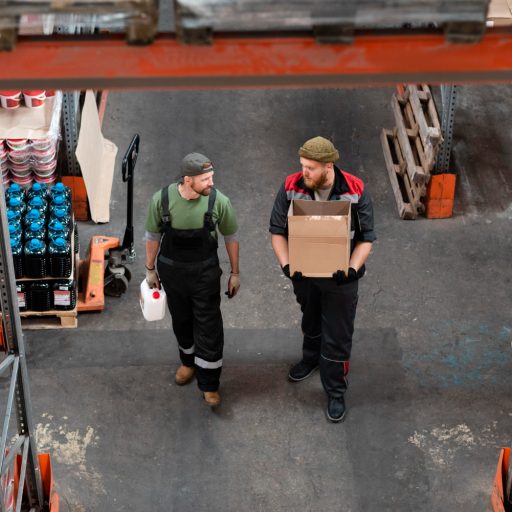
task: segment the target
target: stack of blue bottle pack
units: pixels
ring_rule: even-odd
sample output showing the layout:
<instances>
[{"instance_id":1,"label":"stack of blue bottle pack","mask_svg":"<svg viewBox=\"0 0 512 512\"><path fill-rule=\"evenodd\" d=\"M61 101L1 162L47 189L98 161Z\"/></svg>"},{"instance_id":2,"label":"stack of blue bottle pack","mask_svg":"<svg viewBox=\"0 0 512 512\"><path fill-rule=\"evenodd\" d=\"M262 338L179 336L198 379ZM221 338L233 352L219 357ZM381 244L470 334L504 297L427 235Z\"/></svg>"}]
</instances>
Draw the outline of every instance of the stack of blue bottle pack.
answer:
<instances>
[{"instance_id":1,"label":"stack of blue bottle pack","mask_svg":"<svg viewBox=\"0 0 512 512\"><path fill-rule=\"evenodd\" d=\"M13 182L6 190L7 217L17 288L19 307L21 311L71 310L76 307L76 283L72 275L74 252L77 252L76 233L71 204L71 190L60 181L48 190L44 184L35 182L27 191Z\"/></svg>"}]
</instances>

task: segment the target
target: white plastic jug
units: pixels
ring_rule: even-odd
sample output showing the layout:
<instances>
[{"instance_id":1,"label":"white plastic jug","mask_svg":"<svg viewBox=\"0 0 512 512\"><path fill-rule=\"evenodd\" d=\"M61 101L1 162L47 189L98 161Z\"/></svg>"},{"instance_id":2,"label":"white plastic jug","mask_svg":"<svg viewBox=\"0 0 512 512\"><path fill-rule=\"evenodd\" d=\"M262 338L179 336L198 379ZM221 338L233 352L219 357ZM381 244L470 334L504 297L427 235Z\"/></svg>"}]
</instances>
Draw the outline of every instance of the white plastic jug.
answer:
<instances>
[{"instance_id":1,"label":"white plastic jug","mask_svg":"<svg viewBox=\"0 0 512 512\"><path fill-rule=\"evenodd\" d=\"M164 318L167 305L167 301L165 291L163 289L154 289L150 288L145 278L140 285L140 303L142 312L146 321L154 321L161 320Z\"/></svg>"}]
</instances>

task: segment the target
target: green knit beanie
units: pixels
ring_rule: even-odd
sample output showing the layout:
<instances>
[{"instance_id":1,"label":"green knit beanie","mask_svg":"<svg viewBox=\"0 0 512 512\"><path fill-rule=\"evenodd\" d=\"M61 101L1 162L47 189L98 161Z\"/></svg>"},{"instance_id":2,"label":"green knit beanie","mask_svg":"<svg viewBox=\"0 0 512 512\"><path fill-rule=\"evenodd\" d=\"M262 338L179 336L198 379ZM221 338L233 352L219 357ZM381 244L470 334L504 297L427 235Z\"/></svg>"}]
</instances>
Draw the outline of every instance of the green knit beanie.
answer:
<instances>
[{"instance_id":1,"label":"green knit beanie","mask_svg":"<svg viewBox=\"0 0 512 512\"><path fill-rule=\"evenodd\" d=\"M332 142L321 136L317 136L305 142L298 152L299 156L309 159L324 163L337 161L339 158L339 153Z\"/></svg>"}]
</instances>

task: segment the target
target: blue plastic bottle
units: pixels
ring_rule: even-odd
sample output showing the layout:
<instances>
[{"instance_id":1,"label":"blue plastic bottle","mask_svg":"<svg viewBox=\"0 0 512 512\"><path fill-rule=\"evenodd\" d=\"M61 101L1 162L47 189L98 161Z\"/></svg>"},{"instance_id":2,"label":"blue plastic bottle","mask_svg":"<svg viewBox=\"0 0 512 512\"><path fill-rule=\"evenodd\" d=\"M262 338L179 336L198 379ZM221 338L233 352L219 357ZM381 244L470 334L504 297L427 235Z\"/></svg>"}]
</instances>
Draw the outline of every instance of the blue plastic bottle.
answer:
<instances>
[{"instance_id":1,"label":"blue plastic bottle","mask_svg":"<svg viewBox=\"0 0 512 512\"><path fill-rule=\"evenodd\" d=\"M74 279L66 280L56 281L53 285L53 309L58 310L73 310L76 305L76 285Z\"/></svg>"},{"instance_id":2,"label":"blue plastic bottle","mask_svg":"<svg viewBox=\"0 0 512 512\"><path fill-rule=\"evenodd\" d=\"M8 223L8 227L9 235L10 238L15 240L22 241L22 234L21 225L19 224L12 223Z\"/></svg>"},{"instance_id":3,"label":"blue plastic bottle","mask_svg":"<svg viewBox=\"0 0 512 512\"><path fill-rule=\"evenodd\" d=\"M43 217L46 215L47 207L47 203L45 199L41 196L35 196L28 200L27 207L27 212L28 212L35 209L41 212L41 216Z\"/></svg>"},{"instance_id":4,"label":"blue plastic bottle","mask_svg":"<svg viewBox=\"0 0 512 512\"><path fill-rule=\"evenodd\" d=\"M64 194L54 194L51 199L50 203L52 207L66 207L69 209L70 206L70 202Z\"/></svg>"},{"instance_id":5,"label":"blue plastic bottle","mask_svg":"<svg viewBox=\"0 0 512 512\"><path fill-rule=\"evenodd\" d=\"M36 182L35 181L27 193L27 200L29 200L36 196L42 197L42 198L46 200L48 196L49 193L47 188L46 185Z\"/></svg>"},{"instance_id":6,"label":"blue plastic bottle","mask_svg":"<svg viewBox=\"0 0 512 512\"><path fill-rule=\"evenodd\" d=\"M72 262L70 245L63 237L57 237L49 243L48 250L49 272L50 276L55 277L61 277L66 278L70 277L72 269Z\"/></svg>"},{"instance_id":7,"label":"blue plastic bottle","mask_svg":"<svg viewBox=\"0 0 512 512\"><path fill-rule=\"evenodd\" d=\"M32 223L33 222L39 222L44 223L44 217L39 210L35 209L32 209L26 213L24 218L23 220L23 224L25 231Z\"/></svg>"},{"instance_id":8,"label":"blue plastic bottle","mask_svg":"<svg viewBox=\"0 0 512 512\"><path fill-rule=\"evenodd\" d=\"M49 242L55 239L60 237L65 239L70 243L70 235L69 228L61 222L57 220L51 220L48 225L48 240Z\"/></svg>"},{"instance_id":9,"label":"blue plastic bottle","mask_svg":"<svg viewBox=\"0 0 512 512\"><path fill-rule=\"evenodd\" d=\"M36 281L29 284L28 289L27 297L28 301L28 308L33 311L47 311L51 309L51 305L52 287L50 283L40 281Z\"/></svg>"},{"instance_id":10,"label":"blue plastic bottle","mask_svg":"<svg viewBox=\"0 0 512 512\"><path fill-rule=\"evenodd\" d=\"M25 243L24 254L25 273L26 277L39 278L47 277L46 254L47 256L46 244L42 240L35 238L29 240Z\"/></svg>"},{"instance_id":11,"label":"blue plastic bottle","mask_svg":"<svg viewBox=\"0 0 512 512\"><path fill-rule=\"evenodd\" d=\"M21 219L22 217L20 212L11 209L7 209L7 219L8 223L21 224Z\"/></svg>"},{"instance_id":12,"label":"blue plastic bottle","mask_svg":"<svg viewBox=\"0 0 512 512\"><path fill-rule=\"evenodd\" d=\"M68 202L71 202L71 190L70 188L65 186L62 182L57 182L50 190L50 198L52 198L56 195L64 195Z\"/></svg>"},{"instance_id":13,"label":"blue plastic bottle","mask_svg":"<svg viewBox=\"0 0 512 512\"><path fill-rule=\"evenodd\" d=\"M27 284L22 282L23 283L17 283L16 287L17 291L18 306L20 311L26 311L27 309Z\"/></svg>"},{"instance_id":14,"label":"blue plastic bottle","mask_svg":"<svg viewBox=\"0 0 512 512\"><path fill-rule=\"evenodd\" d=\"M49 222L56 220L60 222L70 229L71 229L71 218L68 209L60 207L55 207L50 210L50 215Z\"/></svg>"},{"instance_id":15,"label":"blue plastic bottle","mask_svg":"<svg viewBox=\"0 0 512 512\"><path fill-rule=\"evenodd\" d=\"M20 196L14 195L8 199L7 206L8 208L17 212L22 216L23 216L26 210L26 208L25 204L23 200Z\"/></svg>"},{"instance_id":16,"label":"blue plastic bottle","mask_svg":"<svg viewBox=\"0 0 512 512\"><path fill-rule=\"evenodd\" d=\"M25 240L38 239L44 242L46 238L46 229L44 223L40 221L34 221L27 227L24 233L25 237Z\"/></svg>"},{"instance_id":17,"label":"blue plastic bottle","mask_svg":"<svg viewBox=\"0 0 512 512\"><path fill-rule=\"evenodd\" d=\"M7 188L5 193L6 197L6 201L8 202L11 197L19 197L23 202L25 195L25 193L23 188L17 184L13 183Z\"/></svg>"},{"instance_id":18,"label":"blue plastic bottle","mask_svg":"<svg viewBox=\"0 0 512 512\"><path fill-rule=\"evenodd\" d=\"M23 246L20 238L11 238L10 241L15 273L15 278L18 279L22 278L24 274L23 255Z\"/></svg>"}]
</instances>

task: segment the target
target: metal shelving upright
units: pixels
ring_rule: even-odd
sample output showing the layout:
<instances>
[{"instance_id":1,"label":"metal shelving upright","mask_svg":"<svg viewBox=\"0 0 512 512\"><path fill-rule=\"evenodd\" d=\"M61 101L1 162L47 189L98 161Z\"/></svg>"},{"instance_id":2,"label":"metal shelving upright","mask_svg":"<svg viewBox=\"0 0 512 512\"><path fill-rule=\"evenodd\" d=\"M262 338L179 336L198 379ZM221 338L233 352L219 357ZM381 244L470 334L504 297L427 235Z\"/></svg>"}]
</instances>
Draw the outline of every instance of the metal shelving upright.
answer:
<instances>
[{"instance_id":1,"label":"metal shelving upright","mask_svg":"<svg viewBox=\"0 0 512 512\"><path fill-rule=\"evenodd\" d=\"M12 259L3 185L0 186L0 295L5 353L0 364L0 376L10 371L10 380L5 408L2 435L0 442L0 477L12 468L15 457L21 455L18 492L16 502L16 512L27 509L31 512L41 512L47 510L44 497L32 416L32 405L22 329L17 300L15 273ZM17 432L8 446L9 427L13 409L16 415ZM0 512L4 512L3 495L0 501Z\"/></svg>"},{"instance_id":2,"label":"metal shelving upright","mask_svg":"<svg viewBox=\"0 0 512 512\"><path fill-rule=\"evenodd\" d=\"M453 136L455 109L457 93L457 86L452 84L450 85L441 85L441 127L444 140L438 156L435 172L438 173L443 173L450 172L450 163L453 141Z\"/></svg>"}]
</instances>

